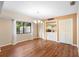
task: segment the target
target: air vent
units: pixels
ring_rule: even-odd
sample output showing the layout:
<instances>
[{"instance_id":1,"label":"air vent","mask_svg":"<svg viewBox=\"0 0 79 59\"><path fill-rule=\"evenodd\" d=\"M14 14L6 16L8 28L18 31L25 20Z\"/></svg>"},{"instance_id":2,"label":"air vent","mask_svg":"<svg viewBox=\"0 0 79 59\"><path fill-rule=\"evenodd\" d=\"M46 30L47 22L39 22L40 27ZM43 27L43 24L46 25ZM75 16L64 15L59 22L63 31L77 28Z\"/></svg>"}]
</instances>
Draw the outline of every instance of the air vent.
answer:
<instances>
[{"instance_id":1,"label":"air vent","mask_svg":"<svg viewBox=\"0 0 79 59\"><path fill-rule=\"evenodd\" d=\"M70 3L71 7L73 5L75 5L75 1L71 1Z\"/></svg>"},{"instance_id":2,"label":"air vent","mask_svg":"<svg viewBox=\"0 0 79 59\"><path fill-rule=\"evenodd\" d=\"M47 20L54 20L54 18L50 18Z\"/></svg>"}]
</instances>

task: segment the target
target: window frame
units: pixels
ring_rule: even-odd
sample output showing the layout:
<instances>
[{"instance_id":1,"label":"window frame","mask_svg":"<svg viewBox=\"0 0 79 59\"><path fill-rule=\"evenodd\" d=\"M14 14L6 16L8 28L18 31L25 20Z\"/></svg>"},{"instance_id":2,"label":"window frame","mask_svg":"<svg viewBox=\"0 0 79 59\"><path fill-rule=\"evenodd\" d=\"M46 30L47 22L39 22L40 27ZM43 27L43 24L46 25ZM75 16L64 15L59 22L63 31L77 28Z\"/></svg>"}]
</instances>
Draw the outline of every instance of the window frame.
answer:
<instances>
[{"instance_id":1,"label":"window frame","mask_svg":"<svg viewBox=\"0 0 79 59\"><path fill-rule=\"evenodd\" d=\"M31 22L26 22L22 21L16 21L16 34L26 34L31 33L31 26L32 26ZM23 33L20 33L20 27L19 29L19 33L17 29L17 24L18 22L20 23L24 23L22 24L23 28ZM25 32L25 28L24 27L26 23L29 23L30 25L30 32Z\"/></svg>"}]
</instances>

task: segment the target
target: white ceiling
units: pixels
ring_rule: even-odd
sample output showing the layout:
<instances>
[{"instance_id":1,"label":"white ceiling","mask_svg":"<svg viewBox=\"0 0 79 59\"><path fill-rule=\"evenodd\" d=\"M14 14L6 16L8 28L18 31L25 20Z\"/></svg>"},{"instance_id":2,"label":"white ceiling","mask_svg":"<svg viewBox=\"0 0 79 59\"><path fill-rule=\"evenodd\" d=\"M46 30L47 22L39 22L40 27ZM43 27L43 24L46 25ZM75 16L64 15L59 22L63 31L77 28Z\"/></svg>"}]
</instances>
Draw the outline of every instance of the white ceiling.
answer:
<instances>
[{"instance_id":1,"label":"white ceiling","mask_svg":"<svg viewBox=\"0 0 79 59\"><path fill-rule=\"evenodd\" d=\"M76 5L72 6L70 6L70 2L68 1L49 1L51 2L47 1L42 1L34 2L36 1L31 2L25 1L6 1L8 2L4 2L3 9L12 11L21 13L27 16L33 17L39 19L43 19L50 18L58 16L65 15L69 14L74 13L77 11Z\"/></svg>"}]
</instances>

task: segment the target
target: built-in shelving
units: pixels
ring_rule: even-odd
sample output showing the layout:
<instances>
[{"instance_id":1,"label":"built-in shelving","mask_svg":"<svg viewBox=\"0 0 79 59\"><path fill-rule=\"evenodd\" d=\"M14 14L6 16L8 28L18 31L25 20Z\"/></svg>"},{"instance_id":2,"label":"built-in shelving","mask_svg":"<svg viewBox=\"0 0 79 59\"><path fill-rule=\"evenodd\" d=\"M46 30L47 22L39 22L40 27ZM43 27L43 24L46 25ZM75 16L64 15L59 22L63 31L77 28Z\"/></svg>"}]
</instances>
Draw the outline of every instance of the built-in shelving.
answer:
<instances>
[{"instance_id":1,"label":"built-in shelving","mask_svg":"<svg viewBox=\"0 0 79 59\"><path fill-rule=\"evenodd\" d=\"M46 21L46 32L55 32L57 28L57 20L49 20L51 21Z\"/></svg>"}]
</instances>

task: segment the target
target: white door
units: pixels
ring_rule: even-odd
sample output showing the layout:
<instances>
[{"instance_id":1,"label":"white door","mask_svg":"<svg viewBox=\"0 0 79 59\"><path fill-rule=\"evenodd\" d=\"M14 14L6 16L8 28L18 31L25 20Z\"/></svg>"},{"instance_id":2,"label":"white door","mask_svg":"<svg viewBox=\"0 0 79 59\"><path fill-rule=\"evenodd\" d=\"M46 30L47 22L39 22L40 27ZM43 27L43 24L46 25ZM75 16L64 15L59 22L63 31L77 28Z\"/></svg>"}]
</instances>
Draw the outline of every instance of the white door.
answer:
<instances>
[{"instance_id":1,"label":"white door","mask_svg":"<svg viewBox=\"0 0 79 59\"><path fill-rule=\"evenodd\" d=\"M73 33L73 24L72 19L66 19L64 20L59 20L59 41L63 43L72 44L73 42L73 37L72 39Z\"/></svg>"},{"instance_id":2,"label":"white door","mask_svg":"<svg viewBox=\"0 0 79 59\"><path fill-rule=\"evenodd\" d=\"M65 20L66 27L65 25L66 29L65 27L66 31L65 34L66 32L66 43L69 44L73 44L73 24L72 19L67 19L69 20Z\"/></svg>"},{"instance_id":3,"label":"white door","mask_svg":"<svg viewBox=\"0 0 79 59\"><path fill-rule=\"evenodd\" d=\"M65 28L65 20L59 20L59 41L63 43L66 43L65 38L66 40L65 35L66 35L65 32L66 31Z\"/></svg>"}]
</instances>

